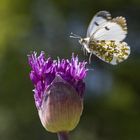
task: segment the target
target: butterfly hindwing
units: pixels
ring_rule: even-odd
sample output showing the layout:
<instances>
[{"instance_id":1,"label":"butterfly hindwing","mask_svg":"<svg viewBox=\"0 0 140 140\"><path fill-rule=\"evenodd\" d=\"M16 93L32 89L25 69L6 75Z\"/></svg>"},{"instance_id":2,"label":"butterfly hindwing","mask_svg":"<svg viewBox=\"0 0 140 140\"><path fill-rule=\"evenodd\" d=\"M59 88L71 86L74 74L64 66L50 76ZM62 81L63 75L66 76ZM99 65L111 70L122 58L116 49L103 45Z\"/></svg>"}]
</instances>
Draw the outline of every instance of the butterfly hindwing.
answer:
<instances>
[{"instance_id":1,"label":"butterfly hindwing","mask_svg":"<svg viewBox=\"0 0 140 140\"><path fill-rule=\"evenodd\" d=\"M101 26L100 27L99 29L94 32L91 38L92 41L92 39L99 40L108 40L108 41L110 40L121 41L125 39L127 32L127 28L126 21L124 17L117 17L115 18L114 18L111 20L105 23Z\"/></svg>"},{"instance_id":2,"label":"butterfly hindwing","mask_svg":"<svg viewBox=\"0 0 140 140\"><path fill-rule=\"evenodd\" d=\"M94 54L102 60L113 65L115 65L125 60L129 56L130 52L130 48L127 44L126 42L112 41L108 41L102 40L100 41L95 42L91 41L89 44L90 52Z\"/></svg>"},{"instance_id":3,"label":"butterfly hindwing","mask_svg":"<svg viewBox=\"0 0 140 140\"><path fill-rule=\"evenodd\" d=\"M100 28L102 24L106 23L107 21L111 19L111 14L107 11L101 11L99 12L95 15L91 21L87 30L87 37L93 36L92 35L96 30Z\"/></svg>"}]
</instances>

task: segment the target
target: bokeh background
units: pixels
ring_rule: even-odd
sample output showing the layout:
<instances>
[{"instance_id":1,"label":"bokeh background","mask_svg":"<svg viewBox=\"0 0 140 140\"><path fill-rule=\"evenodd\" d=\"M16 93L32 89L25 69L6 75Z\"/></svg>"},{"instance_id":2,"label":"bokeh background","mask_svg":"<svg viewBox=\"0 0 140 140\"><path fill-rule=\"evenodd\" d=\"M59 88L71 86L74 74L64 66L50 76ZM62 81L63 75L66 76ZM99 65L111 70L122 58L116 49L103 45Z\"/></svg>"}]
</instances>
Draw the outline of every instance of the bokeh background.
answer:
<instances>
[{"instance_id":1,"label":"bokeh background","mask_svg":"<svg viewBox=\"0 0 140 140\"><path fill-rule=\"evenodd\" d=\"M32 91L33 87L31 82L29 79L29 73L30 69L27 60L27 55L34 50L38 52L45 50L46 54L51 56L55 59L58 55L61 58L70 58L72 52L79 54L80 60L88 60L88 57L83 54L77 40L69 38L70 31L82 36L85 36L88 25L93 15L100 10L105 10L110 11L113 17L122 15L126 17L128 25L128 36L126 40L131 47L131 54L128 60L117 66L112 66L101 61L93 56L92 59L92 63L88 67L93 70L89 71L87 78L85 79L86 85L86 91L84 103L84 111L79 124L75 130L70 133L71 140L140 140L140 0L0 0L0 140L57 140L56 135L45 131L41 124L34 104L33 93Z\"/></svg>"}]
</instances>

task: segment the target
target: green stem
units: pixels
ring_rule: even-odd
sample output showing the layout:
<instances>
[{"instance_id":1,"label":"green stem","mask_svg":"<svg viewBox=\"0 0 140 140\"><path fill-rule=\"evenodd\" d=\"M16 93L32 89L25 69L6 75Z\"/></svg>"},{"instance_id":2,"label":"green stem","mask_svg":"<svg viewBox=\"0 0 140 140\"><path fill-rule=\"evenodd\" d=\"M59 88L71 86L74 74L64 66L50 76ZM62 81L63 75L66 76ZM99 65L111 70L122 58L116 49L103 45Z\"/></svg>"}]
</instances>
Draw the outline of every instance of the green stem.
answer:
<instances>
[{"instance_id":1,"label":"green stem","mask_svg":"<svg viewBox=\"0 0 140 140\"><path fill-rule=\"evenodd\" d=\"M57 132L58 138L58 140L69 140L68 133L66 132L59 132L58 134Z\"/></svg>"}]
</instances>

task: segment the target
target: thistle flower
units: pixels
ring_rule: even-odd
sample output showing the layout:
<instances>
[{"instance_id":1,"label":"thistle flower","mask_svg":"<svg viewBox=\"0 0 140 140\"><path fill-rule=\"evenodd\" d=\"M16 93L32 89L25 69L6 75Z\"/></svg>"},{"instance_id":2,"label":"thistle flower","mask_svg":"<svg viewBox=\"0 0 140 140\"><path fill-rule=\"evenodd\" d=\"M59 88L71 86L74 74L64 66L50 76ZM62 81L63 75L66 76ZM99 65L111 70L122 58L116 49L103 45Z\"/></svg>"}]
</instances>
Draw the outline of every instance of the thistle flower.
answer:
<instances>
[{"instance_id":1,"label":"thistle flower","mask_svg":"<svg viewBox=\"0 0 140 140\"><path fill-rule=\"evenodd\" d=\"M86 62L78 62L78 57L73 55L72 56L71 60L63 59L53 60L50 57L46 59L45 57L45 53L43 51L38 57L36 52L32 53L34 54L29 55L28 60L29 60L29 64L31 67L30 78L32 81L34 85L34 96L35 102L39 115L42 124L48 131L58 133L68 132L74 129L77 125L80 119L81 113L82 115L83 105L83 99L85 87L85 83L83 81L86 75L87 71L86 67L85 69Z\"/></svg>"}]
</instances>

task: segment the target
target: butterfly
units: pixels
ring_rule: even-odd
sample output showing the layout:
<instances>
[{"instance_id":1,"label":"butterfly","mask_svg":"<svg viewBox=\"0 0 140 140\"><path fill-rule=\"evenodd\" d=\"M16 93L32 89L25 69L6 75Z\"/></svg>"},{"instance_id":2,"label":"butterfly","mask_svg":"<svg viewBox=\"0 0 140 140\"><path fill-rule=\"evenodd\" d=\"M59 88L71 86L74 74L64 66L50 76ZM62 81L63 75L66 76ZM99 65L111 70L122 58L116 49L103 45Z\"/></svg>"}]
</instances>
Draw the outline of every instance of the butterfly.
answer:
<instances>
[{"instance_id":1,"label":"butterfly","mask_svg":"<svg viewBox=\"0 0 140 140\"><path fill-rule=\"evenodd\" d=\"M130 53L130 48L127 43L123 41L126 37L127 33L127 27L126 20L124 17L120 16L115 18L111 18L111 14L107 11L99 11L92 19L88 27L86 37L84 38L72 33L70 37L74 38L78 38L83 50L90 54L89 60L90 62L92 54L96 55L97 57L106 62L113 65L117 65L118 63L122 62L127 59Z\"/></svg>"}]
</instances>

